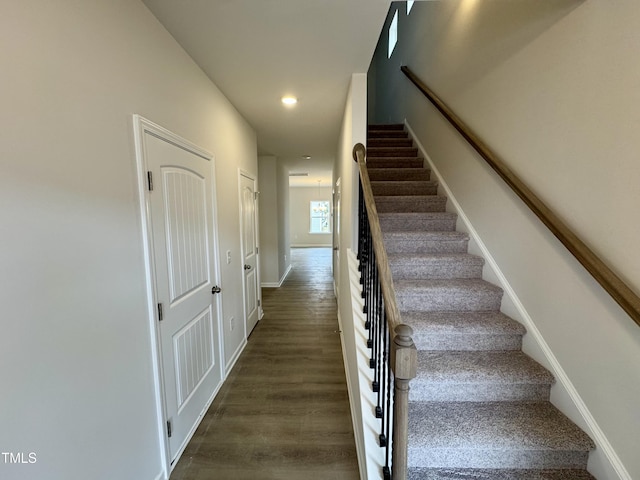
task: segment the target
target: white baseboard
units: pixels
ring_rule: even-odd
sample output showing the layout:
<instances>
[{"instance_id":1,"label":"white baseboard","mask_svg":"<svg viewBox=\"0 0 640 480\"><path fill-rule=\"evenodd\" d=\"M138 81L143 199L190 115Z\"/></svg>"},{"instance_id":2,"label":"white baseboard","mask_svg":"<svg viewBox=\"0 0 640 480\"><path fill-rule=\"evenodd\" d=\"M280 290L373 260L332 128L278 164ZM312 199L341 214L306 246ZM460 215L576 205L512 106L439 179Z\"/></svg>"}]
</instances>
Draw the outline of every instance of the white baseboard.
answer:
<instances>
[{"instance_id":1,"label":"white baseboard","mask_svg":"<svg viewBox=\"0 0 640 480\"><path fill-rule=\"evenodd\" d=\"M544 338L493 257L457 201L455 197L425 149L405 119L405 126L410 136L429 165L432 172L451 203L459 218L464 224L470 236L481 251L486 263L498 280L502 288L518 312L527 330L544 355L554 376L564 389L583 419L596 446L604 452L607 461L620 480L632 480L632 478L622 463L602 430L589 410Z\"/></svg>"},{"instance_id":2,"label":"white baseboard","mask_svg":"<svg viewBox=\"0 0 640 480\"><path fill-rule=\"evenodd\" d=\"M223 385L225 380L223 378L216 387L213 392L211 396L207 401L204 407L201 411L197 420L185 438L183 443L178 450L177 454L171 466L171 471L175 468L179 461L184 451L188 445L207 412L213 401Z\"/></svg>"},{"instance_id":3,"label":"white baseboard","mask_svg":"<svg viewBox=\"0 0 640 480\"><path fill-rule=\"evenodd\" d=\"M154 479L155 480L167 480L167 475L166 477L165 473L163 469Z\"/></svg>"},{"instance_id":4,"label":"white baseboard","mask_svg":"<svg viewBox=\"0 0 640 480\"><path fill-rule=\"evenodd\" d=\"M262 282L261 285L262 288L277 288L281 287L292 268L290 264L287 269L284 273L279 281L280 282Z\"/></svg>"},{"instance_id":5,"label":"white baseboard","mask_svg":"<svg viewBox=\"0 0 640 480\"><path fill-rule=\"evenodd\" d=\"M247 344L247 340L245 338L238 347L232 356L230 360L226 363L225 368L224 377L225 381L234 366L237 362L240 356Z\"/></svg>"},{"instance_id":6,"label":"white baseboard","mask_svg":"<svg viewBox=\"0 0 640 480\"><path fill-rule=\"evenodd\" d=\"M330 243L326 244L291 244L290 247L293 248L331 248L333 244Z\"/></svg>"}]
</instances>

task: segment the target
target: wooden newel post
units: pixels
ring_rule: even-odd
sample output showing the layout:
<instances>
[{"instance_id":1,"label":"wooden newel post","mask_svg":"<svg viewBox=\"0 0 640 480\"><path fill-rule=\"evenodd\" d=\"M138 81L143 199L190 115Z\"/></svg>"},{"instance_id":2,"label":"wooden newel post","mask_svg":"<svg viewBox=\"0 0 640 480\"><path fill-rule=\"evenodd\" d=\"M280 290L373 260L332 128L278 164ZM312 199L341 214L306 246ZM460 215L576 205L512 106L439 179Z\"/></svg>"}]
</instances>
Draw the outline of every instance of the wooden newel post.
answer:
<instances>
[{"instance_id":1,"label":"wooden newel post","mask_svg":"<svg viewBox=\"0 0 640 480\"><path fill-rule=\"evenodd\" d=\"M408 416L409 382L416 376L417 368L417 351L412 338L413 331L410 326L402 324L396 327L391 353L391 365L394 375L394 411L393 434L392 463L392 480L406 480L407 474L408 428Z\"/></svg>"}]
</instances>

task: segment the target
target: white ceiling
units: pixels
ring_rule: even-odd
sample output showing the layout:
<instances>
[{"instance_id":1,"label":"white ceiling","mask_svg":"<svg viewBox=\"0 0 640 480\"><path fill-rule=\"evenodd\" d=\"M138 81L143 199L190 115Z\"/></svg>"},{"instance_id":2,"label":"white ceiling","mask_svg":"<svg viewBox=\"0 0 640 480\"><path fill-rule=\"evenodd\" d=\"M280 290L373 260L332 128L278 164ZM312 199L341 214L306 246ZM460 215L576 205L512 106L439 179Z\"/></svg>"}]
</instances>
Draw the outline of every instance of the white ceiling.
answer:
<instances>
[{"instance_id":1,"label":"white ceiling","mask_svg":"<svg viewBox=\"0 0 640 480\"><path fill-rule=\"evenodd\" d=\"M331 174L351 73L366 73L391 0L144 0L145 4L255 129L257 134L259 155L274 155L283 160L291 171L309 173L309 177L294 177L298 182L317 186L319 177L324 185L331 185ZM285 108L279 101L284 94L294 95L300 100L295 108ZM303 155L312 155L312 160L304 160Z\"/></svg>"}]
</instances>

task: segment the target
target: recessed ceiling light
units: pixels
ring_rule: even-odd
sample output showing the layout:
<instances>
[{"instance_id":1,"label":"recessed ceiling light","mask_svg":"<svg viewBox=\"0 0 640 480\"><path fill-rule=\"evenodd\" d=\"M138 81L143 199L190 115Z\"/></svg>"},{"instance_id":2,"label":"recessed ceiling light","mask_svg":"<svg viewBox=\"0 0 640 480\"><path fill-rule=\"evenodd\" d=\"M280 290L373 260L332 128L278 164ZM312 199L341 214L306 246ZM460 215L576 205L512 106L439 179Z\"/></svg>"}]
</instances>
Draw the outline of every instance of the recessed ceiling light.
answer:
<instances>
[{"instance_id":1,"label":"recessed ceiling light","mask_svg":"<svg viewBox=\"0 0 640 480\"><path fill-rule=\"evenodd\" d=\"M312 157L309 155L303 155L303 158L306 160L310 160Z\"/></svg>"},{"instance_id":2,"label":"recessed ceiling light","mask_svg":"<svg viewBox=\"0 0 640 480\"><path fill-rule=\"evenodd\" d=\"M295 105L298 101L296 97L290 96L283 96L281 100L284 105L290 106Z\"/></svg>"}]
</instances>

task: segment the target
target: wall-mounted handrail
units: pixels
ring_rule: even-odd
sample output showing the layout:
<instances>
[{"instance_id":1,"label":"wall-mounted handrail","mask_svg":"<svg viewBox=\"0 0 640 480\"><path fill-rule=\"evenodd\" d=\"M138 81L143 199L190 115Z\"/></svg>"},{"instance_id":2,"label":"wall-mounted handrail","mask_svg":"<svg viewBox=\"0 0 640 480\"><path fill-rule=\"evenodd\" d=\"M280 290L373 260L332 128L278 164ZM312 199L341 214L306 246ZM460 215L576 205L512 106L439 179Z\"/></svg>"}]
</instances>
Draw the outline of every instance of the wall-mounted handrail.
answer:
<instances>
[{"instance_id":1,"label":"wall-mounted handrail","mask_svg":"<svg viewBox=\"0 0 640 480\"><path fill-rule=\"evenodd\" d=\"M417 350L411 337L413 333L411 327L401 323L400 313L397 306L391 271L384 246L382 233L366 164L366 148L360 143L353 148L353 156L358 165L360 178L359 239L359 255L368 328L371 332L368 347L372 349L371 367L375 369L374 382L374 391L378 392L381 399L386 395L382 391L386 389L387 401L376 407L376 416L382 419L382 431L380 437L380 446L386 448L386 464L383 469L384 479L407 480L408 428L408 404L409 382L416 376L417 366ZM389 411L390 378L389 371L393 373L393 416ZM387 437L392 429L392 443ZM391 447L391 470L388 466Z\"/></svg>"},{"instance_id":2,"label":"wall-mounted handrail","mask_svg":"<svg viewBox=\"0 0 640 480\"><path fill-rule=\"evenodd\" d=\"M409 67L402 65L401 70L493 169L511 188L585 268L635 322L640 326L640 297L615 273L521 180L429 87L414 74Z\"/></svg>"}]
</instances>

